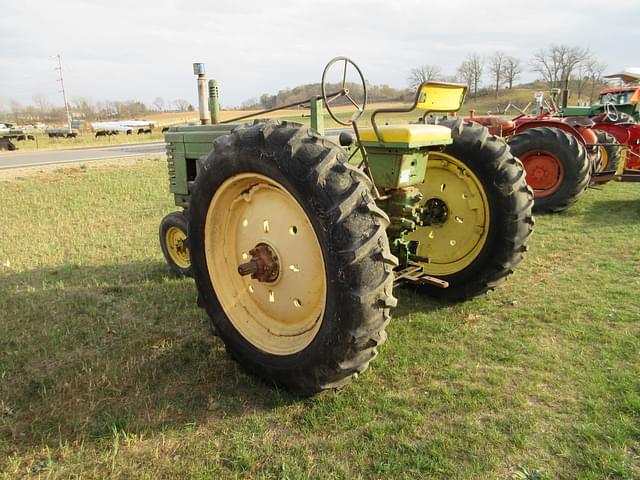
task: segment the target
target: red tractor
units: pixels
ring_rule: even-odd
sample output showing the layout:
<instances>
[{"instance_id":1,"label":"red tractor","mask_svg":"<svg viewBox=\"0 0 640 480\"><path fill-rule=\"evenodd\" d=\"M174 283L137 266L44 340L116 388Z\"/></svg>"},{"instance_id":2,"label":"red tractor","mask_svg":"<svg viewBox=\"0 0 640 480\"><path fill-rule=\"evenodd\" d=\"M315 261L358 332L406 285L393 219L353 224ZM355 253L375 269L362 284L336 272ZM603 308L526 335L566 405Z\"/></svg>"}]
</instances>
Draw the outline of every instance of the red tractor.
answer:
<instances>
[{"instance_id":1,"label":"red tractor","mask_svg":"<svg viewBox=\"0 0 640 480\"><path fill-rule=\"evenodd\" d=\"M513 153L523 162L527 175L527 182L534 191L535 199L534 209L538 211L555 212L562 211L574 203L590 183L598 183L612 178L612 172L607 172L609 176L603 176L601 141L588 120L570 121L554 117L544 112L534 116L522 114L513 119L491 115L475 116L472 111L468 119L486 126L492 133L506 138Z\"/></svg>"},{"instance_id":2,"label":"red tractor","mask_svg":"<svg viewBox=\"0 0 640 480\"><path fill-rule=\"evenodd\" d=\"M640 179L640 118L640 85L627 85L603 89L599 94L599 103L585 107L565 107L559 113L566 117L589 117L593 122L593 128L605 138L608 144L617 144L626 147L626 163L624 167L624 173L622 180ZM609 78L621 78L627 81L633 78L628 78L621 74L608 75ZM636 79L640 81L640 74ZM610 160L612 155L608 151Z\"/></svg>"},{"instance_id":3,"label":"red tractor","mask_svg":"<svg viewBox=\"0 0 640 480\"><path fill-rule=\"evenodd\" d=\"M597 123L594 128L598 131L604 132L615 139L618 144L627 146L623 181L627 175L636 176L640 176L640 124L624 122L626 123Z\"/></svg>"}]
</instances>

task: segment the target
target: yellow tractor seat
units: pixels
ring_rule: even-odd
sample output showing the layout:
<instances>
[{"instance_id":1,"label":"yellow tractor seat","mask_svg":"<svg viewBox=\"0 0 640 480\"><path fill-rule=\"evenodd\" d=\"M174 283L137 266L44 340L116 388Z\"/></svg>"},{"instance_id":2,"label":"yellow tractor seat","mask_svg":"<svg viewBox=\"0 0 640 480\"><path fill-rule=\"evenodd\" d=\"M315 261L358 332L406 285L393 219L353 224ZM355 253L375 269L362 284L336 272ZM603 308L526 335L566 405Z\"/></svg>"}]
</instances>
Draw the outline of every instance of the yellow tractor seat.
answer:
<instances>
[{"instance_id":1,"label":"yellow tractor seat","mask_svg":"<svg viewBox=\"0 0 640 480\"><path fill-rule=\"evenodd\" d=\"M380 140L385 143L401 144L410 148L435 145L444 145L452 143L451 130L445 126L425 124L396 124L390 125L377 126L380 134ZM367 143L380 143L373 128L368 127L359 129L360 141Z\"/></svg>"}]
</instances>

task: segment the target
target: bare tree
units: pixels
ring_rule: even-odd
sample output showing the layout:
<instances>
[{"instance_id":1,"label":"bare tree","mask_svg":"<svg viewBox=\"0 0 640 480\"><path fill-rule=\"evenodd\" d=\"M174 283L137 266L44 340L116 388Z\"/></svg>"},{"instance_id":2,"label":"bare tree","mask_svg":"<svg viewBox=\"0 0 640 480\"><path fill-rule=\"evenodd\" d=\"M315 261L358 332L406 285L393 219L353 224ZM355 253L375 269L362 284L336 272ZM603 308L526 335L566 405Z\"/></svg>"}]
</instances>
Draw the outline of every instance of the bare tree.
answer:
<instances>
[{"instance_id":1,"label":"bare tree","mask_svg":"<svg viewBox=\"0 0 640 480\"><path fill-rule=\"evenodd\" d=\"M104 103L104 113L107 118L112 118L116 117L116 118L120 115L119 106L119 102L115 101L107 100Z\"/></svg>"},{"instance_id":2,"label":"bare tree","mask_svg":"<svg viewBox=\"0 0 640 480\"><path fill-rule=\"evenodd\" d=\"M51 106L48 100L47 96L41 93L37 93L32 96L33 102L34 100L35 105L39 111L39 115L40 121L44 121L46 114L50 112Z\"/></svg>"},{"instance_id":3,"label":"bare tree","mask_svg":"<svg viewBox=\"0 0 640 480\"><path fill-rule=\"evenodd\" d=\"M411 69L408 80L410 87L417 88L421 84L426 81L437 80L441 79L442 75L441 69L436 65L427 64Z\"/></svg>"},{"instance_id":4,"label":"bare tree","mask_svg":"<svg viewBox=\"0 0 640 480\"><path fill-rule=\"evenodd\" d=\"M503 74L504 78L506 84L508 84L508 88L511 89L515 80L519 77L522 72L521 67L520 60L510 56L506 56L503 62L504 64Z\"/></svg>"},{"instance_id":5,"label":"bare tree","mask_svg":"<svg viewBox=\"0 0 640 480\"><path fill-rule=\"evenodd\" d=\"M18 124L20 123L19 118L21 111L22 113L23 107L19 101L12 99L9 102L9 106L10 110L14 117L15 123Z\"/></svg>"},{"instance_id":6,"label":"bare tree","mask_svg":"<svg viewBox=\"0 0 640 480\"><path fill-rule=\"evenodd\" d=\"M458 69L458 76L469 85L474 97L477 95L484 65L484 59L474 52L468 56L466 60L462 62L462 63Z\"/></svg>"},{"instance_id":7,"label":"bare tree","mask_svg":"<svg viewBox=\"0 0 640 480\"><path fill-rule=\"evenodd\" d=\"M181 99L175 99L174 103L176 110L180 112L184 112L189 110L190 104L187 100Z\"/></svg>"},{"instance_id":8,"label":"bare tree","mask_svg":"<svg viewBox=\"0 0 640 480\"><path fill-rule=\"evenodd\" d=\"M582 100L582 95L589 81L589 76L588 72L589 68L587 62L585 62L579 65L578 65L575 72L570 79L570 88L577 93L579 104Z\"/></svg>"},{"instance_id":9,"label":"bare tree","mask_svg":"<svg viewBox=\"0 0 640 480\"><path fill-rule=\"evenodd\" d=\"M96 118L101 119L106 119L110 118L114 116L114 110L113 112L112 102L108 101L98 101L96 104Z\"/></svg>"},{"instance_id":10,"label":"bare tree","mask_svg":"<svg viewBox=\"0 0 640 480\"><path fill-rule=\"evenodd\" d=\"M594 61L589 63L589 68L588 73L590 80L591 87L590 92L589 103L593 104L596 89L600 89L606 85L606 83L603 78L603 74L607 67L606 64L598 61Z\"/></svg>"},{"instance_id":11,"label":"bare tree","mask_svg":"<svg viewBox=\"0 0 640 480\"><path fill-rule=\"evenodd\" d=\"M473 75L471 67L467 61L463 61L459 67L458 67L456 76L457 80L466 83L470 90L473 84Z\"/></svg>"},{"instance_id":12,"label":"bare tree","mask_svg":"<svg viewBox=\"0 0 640 480\"><path fill-rule=\"evenodd\" d=\"M89 97L80 96L78 97L73 97L71 100L71 105L76 112L80 114L81 117L87 120L90 120L94 118L96 114L96 108L94 107L92 99Z\"/></svg>"},{"instance_id":13,"label":"bare tree","mask_svg":"<svg viewBox=\"0 0 640 480\"><path fill-rule=\"evenodd\" d=\"M245 100L241 103L240 108L242 110L246 110L255 109L259 104L258 98L257 97L253 97Z\"/></svg>"},{"instance_id":14,"label":"bare tree","mask_svg":"<svg viewBox=\"0 0 640 480\"><path fill-rule=\"evenodd\" d=\"M160 112L164 111L166 103L164 99L161 97L156 97L153 102L153 105L156 110Z\"/></svg>"},{"instance_id":15,"label":"bare tree","mask_svg":"<svg viewBox=\"0 0 640 480\"><path fill-rule=\"evenodd\" d=\"M553 44L547 49L542 49L535 53L531 63L531 67L533 71L541 74L543 79L548 83L550 88L562 87L568 80L575 69L581 64L591 58L591 53L589 49L575 46L557 45Z\"/></svg>"},{"instance_id":16,"label":"bare tree","mask_svg":"<svg viewBox=\"0 0 640 480\"><path fill-rule=\"evenodd\" d=\"M498 93L504 71L505 63L506 56L504 52L500 51L496 51L489 59L489 70L492 75L495 87L495 97L498 98Z\"/></svg>"}]
</instances>

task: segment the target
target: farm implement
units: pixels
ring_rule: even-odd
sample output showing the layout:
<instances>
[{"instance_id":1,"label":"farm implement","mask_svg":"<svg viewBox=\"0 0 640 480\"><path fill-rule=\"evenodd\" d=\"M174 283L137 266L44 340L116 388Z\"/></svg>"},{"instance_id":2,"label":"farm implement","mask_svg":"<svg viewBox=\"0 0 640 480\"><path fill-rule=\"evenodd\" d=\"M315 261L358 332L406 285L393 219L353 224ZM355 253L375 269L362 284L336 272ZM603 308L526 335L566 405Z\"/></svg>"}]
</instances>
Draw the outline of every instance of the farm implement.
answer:
<instances>
[{"instance_id":1,"label":"farm implement","mask_svg":"<svg viewBox=\"0 0 640 480\"><path fill-rule=\"evenodd\" d=\"M310 128L298 123L261 120L245 123L246 117L216 124L219 101L218 86L210 80L208 100L213 124L173 127L166 134L170 187L180 211L167 215L160 224L160 243L171 270L195 278L199 305L205 309L231 356L252 373L304 396L343 385L365 370L387 337L385 329L396 301L393 288L407 283L419 293L445 299L462 300L480 295L503 282L523 258L531 231L533 194L525 182L523 164L512 155L508 146L481 125L452 118L439 125L382 123L381 118L419 112L424 119L430 112L457 112L467 92L464 85L427 81L418 87L413 103L409 107L371 111L370 126L358 123L367 106L366 82L360 68L347 57L336 57L325 66L319 94L307 100L258 113L254 115L303 104L310 109ZM336 138L324 135L324 110L338 124L352 128ZM209 123L205 94L200 94L201 123ZM360 97L349 86L347 74L358 78ZM341 82L335 90L327 79L339 70ZM199 84L204 85L204 72L198 68ZM354 110L344 117L345 104Z\"/></svg>"},{"instance_id":2,"label":"farm implement","mask_svg":"<svg viewBox=\"0 0 640 480\"><path fill-rule=\"evenodd\" d=\"M579 124L572 124L544 115L535 116L522 115L512 120L494 116L472 116L468 118L489 128L490 132L505 138L511 148L512 153L522 161L527 174L527 182L535 194L534 211L558 212L566 209L576 202L593 178L597 178L601 164L601 155L596 134L592 129Z\"/></svg>"},{"instance_id":3,"label":"farm implement","mask_svg":"<svg viewBox=\"0 0 640 480\"><path fill-rule=\"evenodd\" d=\"M15 125L11 124L0 123L0 150L7 150L12 151L18 149L14 142L16 141L34 140L34 136L27 131L21 128L17 128Z\"/></svg>"},{"instance_id":4,"label":"farm implement","mask_svg":"<svg viewBox=\"0 0 640 480\"><path fill-rule=\"evenodd\" d=\"M565 107L560 110L561 115L570 118L580 117L589 119L592 127L609 145L608 160L615 159L615 148L623 148L624 159L622 160L621 181L640 181L640 85L628 85L603 89L599 94L599 103L586 107Z\"/></svg>"},{"instance_id":5,"label":"farm implement","mask_svg":"<svg viewBox=\"0 0 640 480\"><path fill-rule=\"evenodd\" d=\"M527 181L535 193L534 211L559 212L574 204L588 186L603 184L613 179L638 180L637 170L640 166L640 125L636 124L632 115L637 115L637 101L640 93L632 93L628 87L618 89L608 89L601 91L601 101L608 103L587 107L572 107L558 108L556 100L560 90L552 91L551 100L543 107L540 95L537 115L522 114L512 119L492 115L478 116L472 115L466 119L485 125L492 133L506 138L513 153L523 162L527 175ZM615 91L622 110L618 110L612 99Z\"/></svg>"}]
</instances>

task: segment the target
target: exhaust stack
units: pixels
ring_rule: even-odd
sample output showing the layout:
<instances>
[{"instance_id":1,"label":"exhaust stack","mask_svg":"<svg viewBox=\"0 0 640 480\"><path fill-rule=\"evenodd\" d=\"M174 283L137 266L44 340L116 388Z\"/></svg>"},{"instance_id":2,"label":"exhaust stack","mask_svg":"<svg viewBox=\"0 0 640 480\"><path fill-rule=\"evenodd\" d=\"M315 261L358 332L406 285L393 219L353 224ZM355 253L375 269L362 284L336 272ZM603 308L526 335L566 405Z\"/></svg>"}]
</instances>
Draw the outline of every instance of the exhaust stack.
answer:
<instances>
[{"instance_id":1,"label":"exhaust stack","mask_svg":"<svg viewBox=\"0 0 640 480\"><path fill-rule=\"evenodd\" d=\"M210 124L210 118L207 94L207 81L205 75L204 63L193 63L193 69L194 75L197 75L198 98L200 121L202 125Z\"/></svg>"},{"instance_id":2,"label":"exhaust stack","mask_svg":"<svg viewBox=\"0 0 640 480\"><path fill-rule=\"evenodd\" d=\"M219 90L218 85L216 80L209 80L208 84L209 88L209 106L211 122L213 124L218 124L220 120L219 118L220 114L220 103Z\"/></svg>"}]
</instances>

